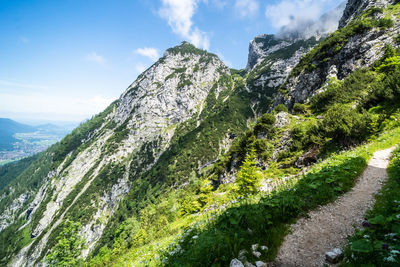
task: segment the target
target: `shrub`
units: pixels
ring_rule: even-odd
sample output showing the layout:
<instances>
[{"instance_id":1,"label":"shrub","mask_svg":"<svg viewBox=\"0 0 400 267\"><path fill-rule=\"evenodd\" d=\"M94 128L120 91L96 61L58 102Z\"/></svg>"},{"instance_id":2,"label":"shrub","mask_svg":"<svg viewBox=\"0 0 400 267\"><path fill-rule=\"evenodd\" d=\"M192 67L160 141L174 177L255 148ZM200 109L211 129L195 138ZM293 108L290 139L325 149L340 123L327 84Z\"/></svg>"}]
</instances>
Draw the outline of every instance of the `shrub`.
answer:
<instances>
[{"instance_id":1,"label":"shrub","mask_svg":"<svg viewBox=\"0 0 400 267\"><path fill-rule=\"evenodd\" d=\"M356 71L350 75L343 81L335 79L331 79L329 82L326 90L312 97L310 100L311 107L314 112L323 112L329 109L331 105L335 104L343 104L352 103L360 99L364 92L366 92L370 86L375 80L375 74L367 69L361 69Z\"/></svg>"},{"instance_id":2,"label":"shrub","mask_svg":"<svg viewBox=\"0 0 400 267\"><path fill-rule=\"evenodd\" d=\"M58 242L51 251L51 253L46 257L46 261L52 266L74 266L78 264L78 258L80 254L80 250L83 248L84 240L78 235L81 225L79 222L74 222L67 220L62 231L57 238Z\"/></svg>"},{"instance_id":3,"label":"shrub","mask_svg":"<svg viewBox=\"0 0 400 267\"><path fill-rule=\"evenodd\" d=\"M277 105L274 109L275 114L276 113L283 112L288 112L288 108L283 104L281 104Z\"/></svg>"},{"instance_id":4,"label":"shrub","mask_svg":"<svg viewBox=\"0 0 400 267\"><path fill-rule=\"evenodd\" d=\"M387 104L395 106L399 104L400 96L400 70L397 66L393 71L385 76L382 80L374 84L373 85L368 95L362 99L362 103L365 108L370 108L379 104L383 102Z\"/></svg>"},{"instance_id":5,"label":"shrub","mask_svg":"<svg viewBox=\"0 0 400 267\"><path fill-rule=\"evenodd\" d=\"M324 119L320 125L320 130L324 132L326 136L331 138L341 143L346 144L352 143L355 141L360 141L364 139L370 132L369 128L370 116L365 112L360 113L348 105L335 104L325 113Z\"/></svg>"},{"instance_id":6,"label":"shrub","mask_svg":"<svg viewBox=\"0 0 400 267\"><path fill-rule=\"evenodd\" d=\"M305 104L297 103L293 106L293 113L296 114L306 114L308 113L307 106Z\"/></svg>"},{"instance_id":7,"label":"shrub","mask_svg":"<svg viewBox=\"0 0 400 267\"><path fill-rule=\"evenodd\" d=\"M275 123L276 119L276 118L273 114L267 113L266 113L258 120L254 128L254 132L256 136L257 135L260 133L268 134L272 134L274 131L273 124Z\"/></svg>"},{"instance_id":8,"label":"shrub","mask_svg":"<svg viewBox=\"0 0 400 267\"><path fill-rule=\"evenodd\" d=\"M390 28L394 26L394 23L392 19L388 18L383 18L377 21L379 22L377 23L380 28L385 29Z\"/></svg>"}]
</instances>

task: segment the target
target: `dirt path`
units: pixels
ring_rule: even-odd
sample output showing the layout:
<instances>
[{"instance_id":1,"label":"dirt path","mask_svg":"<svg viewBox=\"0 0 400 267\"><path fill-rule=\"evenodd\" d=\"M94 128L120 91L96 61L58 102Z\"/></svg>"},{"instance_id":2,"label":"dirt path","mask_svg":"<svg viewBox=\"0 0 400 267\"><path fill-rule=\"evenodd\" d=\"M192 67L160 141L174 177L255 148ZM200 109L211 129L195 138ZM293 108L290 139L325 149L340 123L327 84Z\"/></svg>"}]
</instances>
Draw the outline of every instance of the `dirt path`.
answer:
<instances>
[{"instance_id":1,"label":"dirt path","mask_svg":"<svg viewBox=\"0 0 400 267\"><path fill-rule=\"evenodd\" d=\"M360 226L363 220L365 212L371 208L374 202L374 195L382 186L387 177L386 169L389 163L390 155L394 148L375 152L373 157L369 162L367 167L352 190L339 198L334 202L309 213L309 218L303 218L298 220L291 228L292 233L286 237L281 247L274 266L322 266L327 263L325 261L325 252L335 248L343 247L346 243L346 238L354 232L353 225Z\"/></svg>"}]
</instances>

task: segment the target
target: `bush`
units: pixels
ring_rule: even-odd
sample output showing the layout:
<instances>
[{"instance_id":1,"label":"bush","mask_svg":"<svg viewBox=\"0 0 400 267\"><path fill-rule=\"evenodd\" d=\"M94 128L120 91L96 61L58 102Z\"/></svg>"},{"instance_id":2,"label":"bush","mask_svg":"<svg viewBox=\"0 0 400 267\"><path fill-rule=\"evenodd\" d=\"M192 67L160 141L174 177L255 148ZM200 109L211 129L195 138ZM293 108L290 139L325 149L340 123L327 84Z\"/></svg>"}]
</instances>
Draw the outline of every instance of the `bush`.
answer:
<instances>
[{"instance_id":1,"label":"bush","mask_svg":"<svg viewBox=\"0 0 400 267\"><path fill-rule=\"evenodd\" d=\"M377 23L379 27L385 29L390 28L394 26L394 23L392 19L388 18L383 18L377 21L379 22Z\"/></svg>"},{"instance_id":2,"label":"bush","mask_svg":"<svg viewBox=\"0 0 400 267\"><path fill-rule=\"evenodd\" d=\"M283 112L288 112L288 108L283 104L281 104L277 105L274 109L275 114L276 113Z\"/></svg>"},{"instance_id":3,"label":"bush","mask_svg":"<svg viewBox=\"0 0 400 267\"><path fill-rule=\"evenodd\" d=\"M312 97L310 100L311 107L314 112L323 112L327 110L334 104L343 104L352 103L360 99L364 92L366 92L370 86L375 80L375 74L367 69L360 69L351 74L343 81L335 79L331 79L329 82L326 90Z\"/></svg>"},{"instance_id":4,"label":"bush","mask_svg":"<svg viewBox=\"0 0 400 267\"><path fill-rule=\"evenodd\" d=\"M340 142L344 144L350 144L356 141L360 141L370 134L369 124L371 120L369 114L365 112L360 113L348 105L335 104L325 113L324 119L320 125L320 130L324 132L326 136Z\"/></svg>"},{"instance_id":5,"label":"bush","mask_svg":"<svg viewBox=\"0 0 400 267\"><path fill-rule=\"evenodd\" d=\"M272 134L274 131L273 125L275 122L276 121L276 117L272 114L268 113L266 113L258 120L256 126L255 124L254 131L255 135L257 135L260 133L268 134Z\"/></svg>"},{"instance_id":6,"label":"bush","mask_svg":"<svg viewBox=\"0 0 400 267\"><path fill-rule=\"evenodd\" d=\"M293 113L296 114L306 114L308 113L307 106L304 104L296 103L293 107Z\"/></svg>"},{"instance_id":7,"label":"bush","mask_svg":"<svg viewBox=\"0 0 400 267\"><path fill-rule=\"evenodd\" d=\"M50 254L46 257L46 261L52 266L73 266L78 265L78 258L82 249L84 244L84 240L78 235L81 225L79 222L73 222L66 219L63 230L57 238L58 242L52 249Z\"/></svg>"},{"instance_id":8,"label":"bush","mask_svg":"<svg viewBox=\"0 0 400 267\"><path fill-rule=\"evenodd\" d=\"M362 101L363 106L368 109L381 103L385 103L388 105L398 106L400 99L400 70L397 66L392 72L388 74L380 81L374 84L373 85L368 95L363 98Z\"/></svg>"}]
</instances>

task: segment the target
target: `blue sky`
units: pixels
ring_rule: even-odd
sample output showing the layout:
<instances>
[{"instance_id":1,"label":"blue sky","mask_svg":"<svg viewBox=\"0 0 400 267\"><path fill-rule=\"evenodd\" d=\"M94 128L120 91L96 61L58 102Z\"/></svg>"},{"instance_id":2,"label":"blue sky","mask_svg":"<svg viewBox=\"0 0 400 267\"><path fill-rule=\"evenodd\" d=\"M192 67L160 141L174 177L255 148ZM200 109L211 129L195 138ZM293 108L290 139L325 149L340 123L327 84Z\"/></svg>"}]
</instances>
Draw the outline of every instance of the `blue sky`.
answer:
<instances>
[{"instance_id":1,"label":"blue sky","mask_svg":"<svg viewBox=\"0 0 400 267\"><path fill-rule=\"evenodd\" d=\"M143 70L150 66L166 49L186 40L219 55L230 66L236 68L244 68L247 62L248 43L254 36L264 33L273 33L297 18L316 18L339 4L337 0L165 0L0 0L0 117L9 117L22 121L81 121L101 111L127 88Z\"/></svg>"}]
</instances>

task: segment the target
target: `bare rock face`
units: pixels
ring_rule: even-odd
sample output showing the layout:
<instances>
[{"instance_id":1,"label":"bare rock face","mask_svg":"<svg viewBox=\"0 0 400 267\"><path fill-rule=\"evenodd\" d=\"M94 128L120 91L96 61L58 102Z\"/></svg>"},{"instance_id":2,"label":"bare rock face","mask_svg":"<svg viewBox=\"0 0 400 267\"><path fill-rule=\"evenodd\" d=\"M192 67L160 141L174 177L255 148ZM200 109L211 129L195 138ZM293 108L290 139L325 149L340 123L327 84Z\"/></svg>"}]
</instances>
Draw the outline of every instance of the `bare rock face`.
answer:
<instances>
[{"instance_id":1,"label":"bare rock face","mask_svg":"<svg viewBox=\"0 0 400 267\"><path fill-rule=\"evenodd\" d=\"M400 33L400 22L394 18L394 26L388 29L384 29L376 28L361 34L350 37L347 43L342 47L340 51L323 63L315 63L319 65L314 70L303 70L300 74L289 77L284 86L286 93L279 93L275 99L273 106L280 104L285 104L290 110L295 103L302 103L307 102L310 97L317 93L319 89L323 88L332 76L339 79L343 79L356 70L363 67L370 67L376 61L383 56L386 45L398 46L394 38Z\"/></svg>"},{"instance_id":2,"label":"bare rock face","mask_svg":"<svg viewBox=\"0 0 400 267\"><path fill-rule=\"evenodd\" d=\"M302 57L314 46L318 43L317 39L313 37L307 40L302 39L294 40L288 40L278 39L271 35L262 35L254 39L250 44L250 51L248 64L247 66L248 74L246 82L246 89L253 94L253 109L255 113L261 114L266 112L268 106L272 103L274 95L287 78L293 69L299 62Z\"/></svg>"},{"instance_id":3,"label":"bare rock face","mask_svg":"<svg viewBox=\"0 0 400 267\"><path fill-rule=\"evenodd\" d=\"M360 15L362 11L363 11L371 7L379 7L384 8L388 6L389 4L393 4L397 1L395 0L348 0L346 7L343 13L343 15L339 22L339 28L343 28L344 27L353 19Z\"/></svg>"},{"instance_id":4,"label":"bare rock face","mask_svg":"<svg viewBox=\"0 0 400 267\"><path fill-rule=\"evenodd\" d=\"M249 48L248 62L246 67L246 71L250 71L252 69L266 57L274 52L279 50L292 44L294 41L285 40L277 38L275 35L270 35L264 34L256 37L250 41Z\"/></svg>"}]
</instances>

